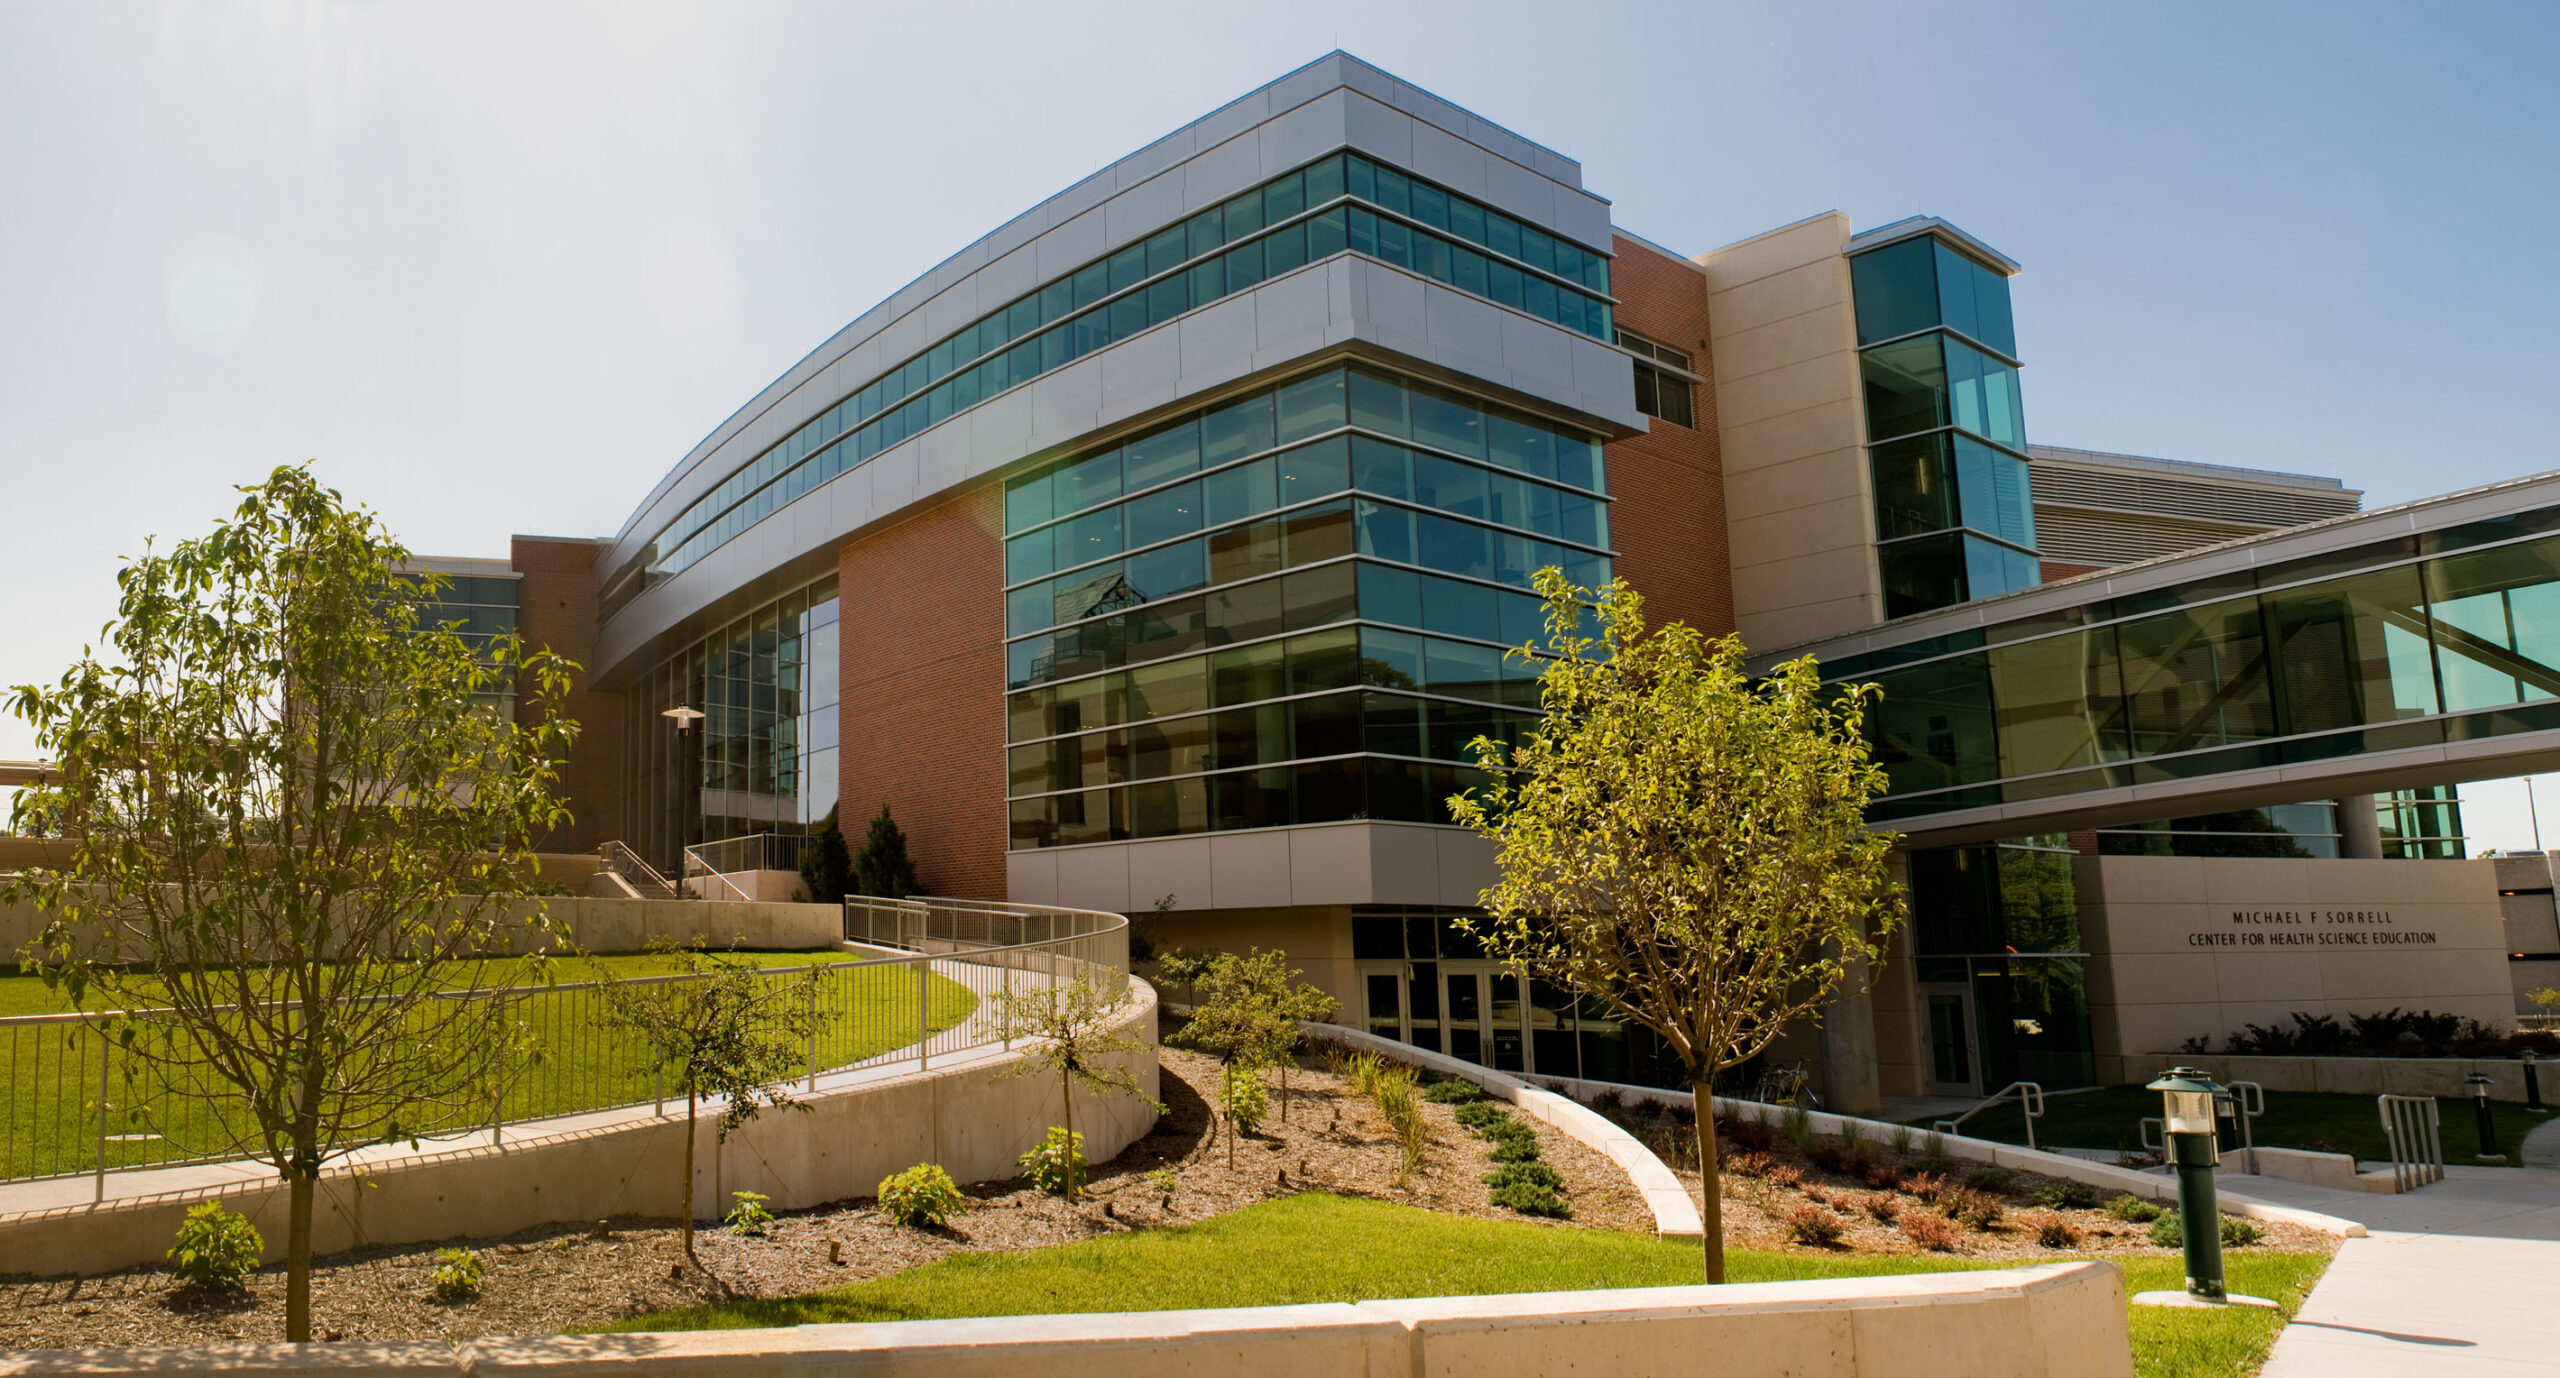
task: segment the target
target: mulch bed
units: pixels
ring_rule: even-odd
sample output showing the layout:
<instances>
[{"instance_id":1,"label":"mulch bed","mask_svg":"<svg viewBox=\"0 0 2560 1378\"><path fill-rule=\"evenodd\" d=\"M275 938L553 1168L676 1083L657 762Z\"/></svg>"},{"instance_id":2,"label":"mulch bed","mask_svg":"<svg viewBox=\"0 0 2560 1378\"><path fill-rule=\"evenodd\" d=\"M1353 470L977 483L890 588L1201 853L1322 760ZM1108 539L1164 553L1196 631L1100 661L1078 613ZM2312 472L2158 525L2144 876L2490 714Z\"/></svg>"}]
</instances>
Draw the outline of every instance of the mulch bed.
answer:
<instances>
[{"instance_id":1,"label":"mulch bed","mask_svg":"<svg viewBox=\"0 0 2560 1378\"><path fill-rule=\"evenodd\" d=\"M789 1295L879 1277L964 1252L1030 1250L1140 1229L1192 1223L1305 1189L1378 1198L1449 1213L1567 1227L1651 1231L1651 1216L1615 1165L1552 1128L1534 1123L1544 1160L1563 1177L1572 1221L1537 1221L1491 1205L1482 1178L1492 1167L1487 1144L1454 1123L1452 1106L1424 1105L1434 1133L1424 1167L1408 1185L1394 1182L1400 1155L1376 1109L1315 1059L1291 1075L1288 1096L1271 1095L1273 1116L1259 1135L1234 1141L1212 1134L1215 1060L1169 1045L1159 1054L1167 1115L1115 1160L1091 1167L1088 1199L1074 1203L1010 1181L971 1185L969 1208L943 1230L913 1230L886 1221L867 1197L779 1215L767 1239L743 1239L716 1228L697 1231L697 1249L717 1283L681 1267L680 1231L668 1222L636 1220L545 1226L506 1237L360 1249L320 1259L313 1276L314 1329L345 1340L464 1340L485 1336L551 1334L605 1325L637 1314L730 1297ZM202 1297L178 1291L162 1268L88 1278L0 1277L0 1350L277 1339L282 1333L284 1275L281 1266L262 1269L240 1296ZM488 1270L478 1299L446 1304L433 1296L434 1251L452 1245L478 1249ZM1150 1174L1168 1166L1177 1180L1169 1202Z\"/></svg>"}]
</instances>

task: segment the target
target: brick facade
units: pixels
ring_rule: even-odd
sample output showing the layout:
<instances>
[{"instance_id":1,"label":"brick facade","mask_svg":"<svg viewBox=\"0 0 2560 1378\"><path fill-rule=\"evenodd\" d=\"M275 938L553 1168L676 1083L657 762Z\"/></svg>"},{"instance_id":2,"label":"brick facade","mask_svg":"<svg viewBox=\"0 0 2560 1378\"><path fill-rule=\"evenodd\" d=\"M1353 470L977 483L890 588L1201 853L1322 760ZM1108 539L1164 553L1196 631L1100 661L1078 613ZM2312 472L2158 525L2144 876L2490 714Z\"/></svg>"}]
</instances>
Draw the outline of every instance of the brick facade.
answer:
<instances>
[{"instance_id":1,"label":"brick facade","mask_svg":"<svg viewBox=\"0 0 2560 1378\"><path fill-rule=\"evenodd\" d=\"M843 547L839 554L841 629L839 819L849 845L859 851L868 823L885 803L904 831L927 893L1000 900L1006 896L1005 852L1009 827L1005 791L1001 487L993 486L948 501Z\"/></svg>"},{"instance_id":2,"label":"brick facade","mask_svg":"<svg viewBox=\"0 0 2560 1378\"><path fill-rule=\"evenodd\" d=\"M547 852L585 852L622 835L626 695L594 692L587 682L599 623L595 564L611 543L587 539L516 536L510 542L510 564L518 574L518 633L528 650L547 649L581 666L561 711L581 725L578 739L561 768L559 787L572 813L572 822L537 844ZM534 711L529 686L520 686L517 700L520 719Z\"/></svg>"},{"instance_id":3,"label":"brick facade","mask_svg":"<svg viewBox=\"0 0 2560 1378\"><path fill-rule=\"evenodd\" d=\"M1606 450L1612 543L1618 553L1615 569L1646 597L1649 622L1679 620L1714 636L1732 632L1735 624L1714 387L1704 383L1693 387L1694 428L1652 418L1650 433L1610 443ZM1694 373L1713 378L1707 321L1708 281L1692 264L1620 235L1611 274L1618 322L1630 330L1691 353Z\"/></svg>"}]
</instances>

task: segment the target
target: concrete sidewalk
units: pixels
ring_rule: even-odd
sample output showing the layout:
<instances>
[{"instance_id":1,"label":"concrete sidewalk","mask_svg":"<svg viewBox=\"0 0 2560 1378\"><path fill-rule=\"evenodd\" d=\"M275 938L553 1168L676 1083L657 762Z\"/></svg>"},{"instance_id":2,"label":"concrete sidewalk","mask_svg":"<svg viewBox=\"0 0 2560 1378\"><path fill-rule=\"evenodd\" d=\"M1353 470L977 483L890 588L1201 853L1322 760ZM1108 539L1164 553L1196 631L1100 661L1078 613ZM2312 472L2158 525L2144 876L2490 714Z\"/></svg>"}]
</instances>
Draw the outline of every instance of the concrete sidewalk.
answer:
<instances>
[{"instance_id":1,"label":"concrete sidewalk","mask_svg":"<svg viewBox=\"0 0 2560 1378\"><path fill-rule=\"evenodd\" d=\"M2560 1171L2454 1166L2444 1181L2401 1196L2357 1194L2249 1175L2222 1179L2235 1193L2361 1220L2372 1234L2348 1241L2276 1345L2262 1378L2365 1378L2369 1375L2503 1378L2560 1373Z\"/></svg>"}]
</instances>

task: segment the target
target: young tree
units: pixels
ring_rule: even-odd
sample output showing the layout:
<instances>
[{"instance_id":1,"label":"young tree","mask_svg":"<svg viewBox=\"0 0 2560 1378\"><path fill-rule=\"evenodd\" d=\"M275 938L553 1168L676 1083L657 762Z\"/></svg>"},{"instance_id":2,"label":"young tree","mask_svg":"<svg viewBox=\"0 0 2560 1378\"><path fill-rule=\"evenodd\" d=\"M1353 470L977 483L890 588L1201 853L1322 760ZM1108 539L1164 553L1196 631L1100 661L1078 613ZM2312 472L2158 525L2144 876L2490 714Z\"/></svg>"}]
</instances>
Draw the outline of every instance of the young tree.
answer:
<instances>
[{"instance_id":1,"label":"young tree","mask_svg":"<svg viewBox=\"0 0 2560 1378\"><path fill-rule=\"evenodd\" d=\"M50 916L21 959L75 999L141 1010L123 1031L133 1056L175 1091L221 1104L224 1141L199 1150L245 1153L273 1166L288 1186L286 1338L309 1339L311 1230L316 1183L325 1160L364 1144L487 1113L494 1053L510 1043L502 995L521 965L492 959L528 933L549 934L540 902L511 899L534 871L532 842L568 817L554 790L557 762L577 730L555 711L576 666L501 634L475 647L432 613L443 576L404 573L409 555L371 515L318 483L306 467L284 467L254 488L210 535L128 563L106 661L89 651L53 687L19 686L10 703L60 765L57 782L23 791L13 810L17 831L66 837L64 864L22 872L7 892ZM481 706L512 688L526 696L513 721Z\"/></svg>"},{"instance_id":2,"label":"young tree","mask_svg":"<svg viewBox=\"0 0 2560 1378\"><path fill-rule=\"evenodd\" d=\"M1862 736L1870 685L1824 692L1812 657L1789 662L1755 683L1735 638L1709 639L1676 621L1646 634L1639 596L1621 579L1597 594L1597 637L1583 635L1587 595L1550 568L1538 575L1554 651L1541 683L1545 721L1508 759L1498 743L1475 744L1491 783L1450 803L1456 817L1496 843L1503 876L1483 897L1486 917L1462 923L1515 968L1596 1001L1658 1035L1683 1064L1697 1099L1706 1281L1723 1282L1722 1210L1711 1095L1716 1072L1754 1057L1793 1022L1816 1014L1860 962L1873 963L1902 914L1902 897L1884 871L1894 834L1865 827L1865 807L1885 784Z\"/></svg>"},{"instance_id":3,"label":"young tree","mask_svg":"<svg viewBox=\"0 0 2560 1378\"><path fill-rule=\"evenodd\" d=\"M811 903L840 904L848 892L853 862L839 827L837 811L831 808L804 851L800 869Z\"/></svg>"},{"instance_id":4,"label":"young tree","mask_svg":"<svg viewBox=\"0 0 2560 1378\"><path fill-rule=\"evenodd\" d=\"M1125 987L1109 989L1088 975L1061 982L993 992L988 999L1014 1037L1032 1040L1022 1060L1010 1066L1009 1077L1054 1071L1060 1078L1065 1142L1074 1145L1073 1094L1079 1085L1098 1099L1115 1093L1136 1096L1161 1115L1163 1105L1145 1096L1134 1073L1116 1059L1149 1051L1146 1042L1112 1026L1126 1014L1134 1002ZM1070 1149L1066 1195L1073 1196L1080 1190L1082 1165Z\"/></svg>"},{"instance_id":5,"label":"young tree","mask_svg":"<svg viewBox=\"0 0 2560 1378\"><path fill-rule=\"evenodd\" d=\"M665 970L643 978L617 977L598 965L609 1020L638 1034L649 1054L644 1070L663 1072L682 1087L686 1102L686 1129L682 1168L682 1243L687 1260L708 1276L695 1247L695 1143L700 1103L715 1097L723 1102L715 1133L720 1143L766 1108L808 1110L790 1094L789 1083L806 1069L807 1040L813 1028L812 971L787 979L766 975L752 961L657 938L648 949Z\"/></svg>"},{"instance_id":6,"label":"young tree","mask_svg":"<svg viewBox=\"0 0 2560 1378\"><path fill-rule=\"evenodd\" d=\"M849 893L898 900L918 893L921 889L903 830L894 822L888 806L884 804L878 816L870 823L865 848L852 861Z\"/></svg>"},{"instance_id":7,"label":"young tree","mask_svg":"<svg viewBox=\"0 0 2560 1378\"><path fill-rule=\"evenodd\" d=\"M1339 1008L1338 1000L1309 983L1295 980L1303 973L1286 965L1284 952L1255 949L1245 955L1172 951L1159 962L1159 972L1169 983L1190 986L1197 998L1193 1018L1183 1031L1184 1040L1219 1055L1224 1063L1245 1063L1255 1076L1264 1065L1278 1069L1281 1076L1281 1115L1285 1121L1288 1111L1288 1075L1301 1040L1300 1022L1325 1019Z\"/></svg>"}]
</instances>

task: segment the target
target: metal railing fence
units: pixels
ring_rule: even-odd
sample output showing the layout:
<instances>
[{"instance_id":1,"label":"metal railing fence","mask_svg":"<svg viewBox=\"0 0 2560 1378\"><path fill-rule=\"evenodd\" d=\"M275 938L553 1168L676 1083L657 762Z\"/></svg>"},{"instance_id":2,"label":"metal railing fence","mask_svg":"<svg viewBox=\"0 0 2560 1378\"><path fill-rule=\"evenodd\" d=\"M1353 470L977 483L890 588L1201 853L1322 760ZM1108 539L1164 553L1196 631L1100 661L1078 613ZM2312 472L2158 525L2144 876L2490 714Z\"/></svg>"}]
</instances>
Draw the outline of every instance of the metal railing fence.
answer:
<instances>
[{"instance_id":1,"label":"metal railing fence","mask_svg":"<svg viewBox=\"0 0 2560 1378\"><path fill-rule=\"evenodd\" d=\"M686 849L690 859L709 871L725 875L733 875L754 871L797 871L812 838L804 834L761 833L694 844Z\"/></svg>"},{"instance_id":2,"label":"metal railing fence","mask_svg":"<svg viewBox=\"0 0 2560 1378\"><path fill-rule=\"evenodd\" d=\"M798 1079L811 1088L820 1074L911 1062L928 1070L935 1060L1011 1040L991 1000L996 993L1079 979L1126 985L1128 921L1121 915L969 901L846 901L848 934L858 909L882 913L885 922L859 941L891 952L760 969L760 981L805 986L811 1023ZM201 1067L167 1053L179 1033L168 1020L142 1009L0 1017L0 1181L94 1175L103 1198L107 1171L240 1158L255 1126L237 1097L209 1088ZM478 1001L490 1024L480 1037L454 1038L450 1019L425 1020L487 1060L485 1077L455 1103L409 1106L396 1137L503 1136L507 1126L564 1115L645 1105L662 1114L681 1106L682 1088L656 1072L642 1036L614 1018L611 986L638 987L699 979L685 974L653 974L454 993L434 998ZM393 1126L388 1120L345 1137L356 1143L382 1140Z\"/></svg>"},{"instance_id":3,"label":"metal railing fence","mask_svg":"<svg viewBox=\"0 0 2560 1378\"><path fill-rule=\"evenodd\" d=\"M680 897L680 889L627 845L618 841L608 841L598 848L600 869L621 878L644 899L672 899Z\"/></svg>"},{"instance_id":4,"label":"metal railing fence","mask_svg":"<svg viewBox=\"0 0 2560 1378\"><path fill-rule=\"evenodd\" d=\"M2393 1164L2395 1192L2405 1192L2444 1179L2444 1166L2438 1102L2435 1098L2384 1094L2375 1097Z\"/></svg>"}]
</instances>

